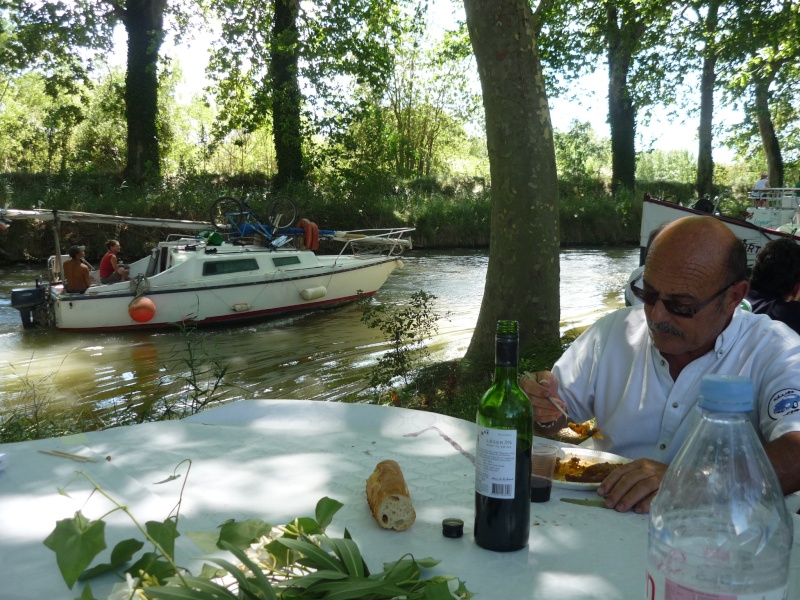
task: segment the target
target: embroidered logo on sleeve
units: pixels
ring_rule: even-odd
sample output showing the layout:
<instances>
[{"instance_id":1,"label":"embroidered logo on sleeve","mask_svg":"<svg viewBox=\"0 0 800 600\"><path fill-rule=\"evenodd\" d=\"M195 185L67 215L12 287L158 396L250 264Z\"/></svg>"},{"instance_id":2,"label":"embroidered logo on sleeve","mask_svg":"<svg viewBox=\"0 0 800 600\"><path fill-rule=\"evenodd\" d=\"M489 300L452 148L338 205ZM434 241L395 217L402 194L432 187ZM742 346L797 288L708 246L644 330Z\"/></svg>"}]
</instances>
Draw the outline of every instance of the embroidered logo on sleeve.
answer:
<instances>
[{"instance_id":1,"label":"embroidered logo on sleeve","mask_svg":"<svg viewBox=\"0 0 800 600\"><path fill-rule=\"evenodd\" d=\"M779 391L772 396L769 402L769 416L774 419L785 417L787 415L800 411L800 391L792 388Z\"/></svg>"}]
</instances>

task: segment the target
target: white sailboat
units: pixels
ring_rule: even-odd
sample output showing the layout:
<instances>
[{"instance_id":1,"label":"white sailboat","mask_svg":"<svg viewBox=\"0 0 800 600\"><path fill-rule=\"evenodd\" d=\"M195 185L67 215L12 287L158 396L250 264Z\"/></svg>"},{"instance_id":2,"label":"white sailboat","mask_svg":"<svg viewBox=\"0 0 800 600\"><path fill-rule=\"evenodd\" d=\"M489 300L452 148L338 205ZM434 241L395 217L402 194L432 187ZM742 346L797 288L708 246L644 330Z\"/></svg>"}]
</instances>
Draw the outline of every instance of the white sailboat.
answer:
<instances>
[{"instance_id":1,"label":"white sailboat","mask_svg":"<svg viewBox=\"0 0 800 600\"><path fill-rule=\"evenodd\" d=\"M56 253L50 260L50 281L36 283L33 287L12 290L11 306L19 310L24 328L53 327L64 330L133 330L157 328L178 324L218 325L271 317L291 312L327 308L375 294L395 269L403 265L399 255L412 244L404 236L414 228L401 228L343 231L315 230L319 238L340 241L343 245L338 254L322 255L301 245L300 240L309 241L307 229L235 222L214 228L227 232L211 231L212 225L207 222L150 219L61 211L0 209L0 218L9 224L18 219L36 219L54 222ZM129 265L129 280L105 285L97 284L78 294L66 292L61 275L63 261L70 257L61 255L57 226L59 221L155 226L197 233L170 234L145 257Z\"/></svg>"}]
</instances>

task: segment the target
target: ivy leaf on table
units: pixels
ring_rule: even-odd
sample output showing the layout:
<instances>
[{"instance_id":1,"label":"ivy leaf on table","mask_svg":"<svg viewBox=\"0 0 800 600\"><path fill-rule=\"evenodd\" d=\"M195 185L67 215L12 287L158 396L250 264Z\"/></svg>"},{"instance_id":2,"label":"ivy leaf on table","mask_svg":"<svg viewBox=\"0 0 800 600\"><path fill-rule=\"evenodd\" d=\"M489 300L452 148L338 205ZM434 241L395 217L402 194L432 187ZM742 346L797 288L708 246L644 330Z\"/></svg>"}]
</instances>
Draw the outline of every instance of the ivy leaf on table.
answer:
<instances>
[{"instance_id":1,"label":"ivy leaf on table","mask_svg":"<svg viewBox=\"0 0 800 600\"><path fill-rule=\"evenodd\" d=\"M132 560L133 556L137 552L144 546L144 542L132 538L119 542L112 551L110 563L102 563L95 566L82 572L78 579L82 581L91 579L105 572L121 567Z\"/></svg>"},{"instance_id":2,"label":"ivy leaf on table","mask_svg":"<svg viewBox=\"0 0 800 600\"><path fill-rule=\"evenodd\" d=\"M262 537L269 535L273 526L259 519L249 519L240 522L233 520L226 521L221 527L217 546L223 549L223 543L227 543L237 548L245 548Z\"/></svg>"},{"instance_id":3,"label":"ivy leaf on table","mask_svg":"<svg viewBox=\"0 0 800 600\"><path fill-rule=\"evenodd\" d=\"M58 521L54 530L44 541L44 545L56 553L57 563L67 586L71 589L82 572L87 569L97 555L105 549L106 545L104 536L105 522L89 520L78 510L73 518Z\"/></svg>"}]
</instances>

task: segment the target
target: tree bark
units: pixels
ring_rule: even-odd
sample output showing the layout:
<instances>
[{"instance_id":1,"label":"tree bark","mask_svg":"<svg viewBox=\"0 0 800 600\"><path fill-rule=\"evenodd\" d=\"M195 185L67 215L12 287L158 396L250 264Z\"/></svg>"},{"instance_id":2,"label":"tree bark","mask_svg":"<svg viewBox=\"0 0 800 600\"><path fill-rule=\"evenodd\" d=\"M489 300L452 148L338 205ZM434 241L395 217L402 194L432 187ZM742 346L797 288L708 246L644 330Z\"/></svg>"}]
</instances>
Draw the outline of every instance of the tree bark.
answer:
<instances>
[{"instance_id":1,"label":"tree bark","mask_svg":"<svg viewBox=\"0 0 800 600\"><path fill-rule=\"evenodd\" d=\"M696 191L701 199L705 194L710 197L713 193L713 179L714 169L712 145L713 133L714 89L715 91L717 57L714 45L714 38L717 27L719 2L715 0L708 3L708 12L705 19L704 33L706 37L703 50L703 68L701 77L700 96L700 121L698 131L699 144L696 183Z\"/></svg>"},{"instance_id":2,"label":"tree bark","mask_svg":"<svg viewBox=\"0 0 800 600\"><path fill-rule=\"evenodd\" d=\"M558 188L552 127L530 4L528 0L464 0L470 38L478 67L482 89L492 190L489 261L483 298L478 320L465 359L477 364L486 363L493 359L496 322L501 319L514 319L520 322L520 344L523 351L559 341L559 247Z\"/></svg>"},{"instance_id":3,"label":"tree bark","mask_svg":"<svg viewBox=\"0 0 800 600\"><path fill-rule=\"evenodd\" d=\"M628 76L631 68L634 46L643 32L643 28L633 15L623 14L621 24L618 7L612 1L607 7L607 51L609 70L609 121L611 140L612 162L612 189L624 188L633 193L635 186L636 153L635 146L636 120L636 110L628 86Z\"/></svg>"},{"instance_id":4,"label":"tree bark","mask_svg":"<svg viewBox=\"0 0 800 600\"><path fill-rule=\"evenodd\" d=\"M784 175L784 166L779 142L776 136L769 105L769 86L773 77L754 77L753 83L754 88L756 120L764 151L766 155L770 187L783 187Z\"/></svg>"},{"instance_id":5,"label":"tree bark","mask_svg":"<svg viewBox=\"0 0 800 600\"><path fill-rule=\"evenodd\" d=\"M299 0L274 0L274 22L270 53L270 77L273 89L272 108L274 142L276 153L277 171L275 183L279 189L290 182L299 182L305 179L303 164L301 120L301 96L298 79L298 66L300 54L299 36L298 32Z\"/></svg>"},{"instance_id":6,"label":"tree bark","mask_svg":"<svg viewBox=\"0 0 800 600\"><path fill-rule=\"evenodd\" d=\"M127 163L123 174L129 181L136 182L153 179L160 179L161 170L158 131L158 77L157 66L160 48L164 38L163 17L167 0L129 0L123 14L123 20L128 36L127 63L125 98L127 129Z\"/></svg>"}]
</instances>

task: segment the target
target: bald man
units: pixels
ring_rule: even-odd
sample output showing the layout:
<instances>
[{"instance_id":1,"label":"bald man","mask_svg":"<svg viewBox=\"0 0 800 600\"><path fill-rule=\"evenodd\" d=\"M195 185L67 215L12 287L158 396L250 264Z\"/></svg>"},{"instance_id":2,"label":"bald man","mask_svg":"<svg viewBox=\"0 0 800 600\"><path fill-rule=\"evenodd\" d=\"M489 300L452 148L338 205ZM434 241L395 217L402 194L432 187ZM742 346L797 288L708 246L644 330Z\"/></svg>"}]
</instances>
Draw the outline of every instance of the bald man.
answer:
<instances>
[{"instance_id":1,"label":"bald man","mask_svg":"<svg viewBox=\"0 0 800 600\"><path fill-rule=\"evenodd\" d=\"M800 400L800 336L766 316L748 313L737 307L748 291L745 247L723 223L709 216L692 216L670 223L655 237L648 253L641 283L632 282L633 292L644 304L621 309L599 319L570 346L551 371L538 372L533 380L523 377L521 385L530 397L538 424L555 429L565 426L564 419L546 398L551 395L566 408L573 421L580 422L595 417L605 439L596 441L594 446L635 460L613 471L597 490L611 509L647 513L667 468L699 417L695 409L702 377L707 374L741 375L752 379L756 392L756 404L750 416L786 494L800 490L800 409L794 400Z\"/></svg>"}]
</instances>

